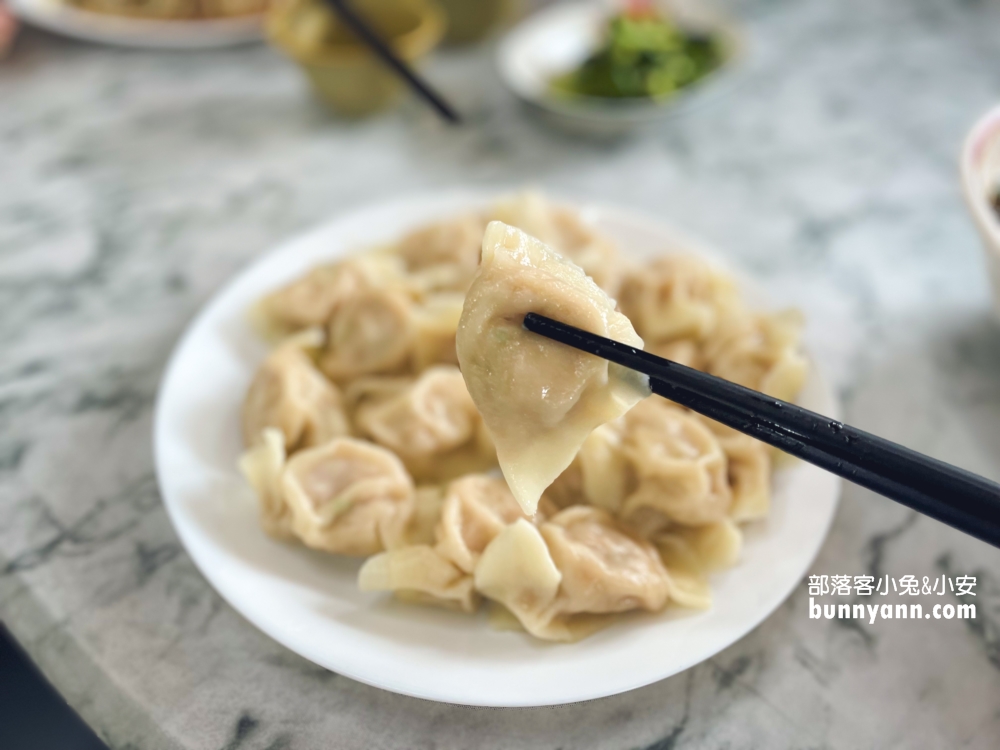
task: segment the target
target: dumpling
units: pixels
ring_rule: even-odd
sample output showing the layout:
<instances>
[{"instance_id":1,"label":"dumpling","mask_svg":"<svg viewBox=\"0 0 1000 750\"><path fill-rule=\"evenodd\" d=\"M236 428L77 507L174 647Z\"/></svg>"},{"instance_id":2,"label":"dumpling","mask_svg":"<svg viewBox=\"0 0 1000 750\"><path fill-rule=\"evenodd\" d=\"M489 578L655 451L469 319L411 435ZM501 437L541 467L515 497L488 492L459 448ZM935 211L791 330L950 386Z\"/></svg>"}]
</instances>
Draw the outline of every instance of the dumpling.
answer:
<instances>
[{"instance_id":1,"label":"dumpling","mask_svg":"<svg viewBox=\"0 0 1000 750\"><path fill-rule=\"evenodd\" d=\"M347 383L343 390L343 399L347 413L352 420L356 419L357 412L363 407L377 402L381 402L403 393L413 385L414 377L407 375L390 376L380 375L371 375L357 378Z\"/></svg>"},{"instance_id":2,"label":"dumpling","mask_svg":"<svg viewBox=\"0 0 1000 750\"><path fill-rule=\"evenodd\" d=\"M524 232L499 222L492 222L485 232L481 267L467 295L457 337L458 356L468 389L494 441L501 468L514 495L526 513L533 514L543 491L568 467L589 433L598 426L619 416L649 393L636 373L523 330L523 315L533 311L636 347L643 346L627 318L615 311L615 303L582 270Z\"/></svg>"},{"instance_id":3,"label":"dumpling","mask_svg":"<svg viewBox=\"0 0 1000 750\"><path fill-rule=\"evenodd\" d=\"M554 616L552 608L558 593L562 577L539 530L526 519L522 518L505 528L492 539L477 562L474 575L475 588L479 593L504 606L533 635L551 640L573 640L568 632L560 639L559 627L551 634L548 625Z\"/></svg>"},{"instance_id":4,"label":"dumpling","mask_svg":"<svg viewBox=\"0 0 1000 750\"><path fill-rule=\"evenodd\" d=\"M704 370L704 359L699 344L691 339L675 339L675 340L647 343L646 350L655 355L678 363L685 366L700 370Z\"/></svg>"},{"instance_id":5,"label":"dumpling","mask_svg":"<svg viewBox=\"0 0 1000 750\"><path fill-rule=\"evenodd\" d=\"M697 415L698 419L712 431L727 457L727 474L733 497L728 517L737 522L751 521L765 517L769 512L771 500L772 449L759 441L710 419Z\"/></svg>"},{"instance_id":6,"label":"dumpling","mask_svg":"<svg viewBox=\"0 0 1000 750\"><path fill-rule=\"evenodd\" d=\"M653 545L641 539L602 510L583 506L575 506L562 511L536 529L523 520L503 529L484 551L475 569L475 584L478 591L508 608L529 632L540 638L566 641L575 640L609 623L607 615L638 609L658 611L667 604L671 585L669 575Z\"/></svg>"},{"instance_id":7,"label":"dumpling","mask_svg":"<svg viewBox=\"0 0 1000 750\"><path fill-rule=\"evenodd\" d=\"M740 309L740 301L732 279L705 261L688 256L666 256L630 271L623 281L619 300L623 314L628 316L641 336L649 343L683 338L702 339L708 336Z\"/></svg>"},{"instance_id":8,"label":"dumpling","mask_svg":"<svg viewBox=\"0 0 1000 750\"><path fill-rule=\"evenodd\" d=\"M393 545L393 540L402 533L408 520L406 512L413 490L412 480L397 457L385 449L367 442L351 438L337 438L326 444L297 453L288 461L282 476L282 492L291 514L291 527L297 537L308 546L333 553L363 556L374 554Z\"/></svg>"},{"instance_id":9,"label":"dumpling","mask_svg":"<svg viewBox=\"0 0 1000 750\"><path fill-rule=\"evenodd\" d=\"M399 455L410 472L418 478L444 480L449 473L460 474L495 466L495 456L491 444L483 438L482 421L469 394L460 371L455 366L437 366L426 371L408 386L383 398L370 397L359 405L354 415L354 422L358 432Z\"/></svg>"},{"instance_id":10,"label":"dumpling","mask_svg":"<svg viewBox=\"0 0 1000 750\"><path fill-rule=\"evenodd\" d=\"M578 459L579 454L568 467L558 476L546 491L546 494L559 509L586 502L583 492L583 480L582 473Z\"/></svg>"},{"instance_id":11,"label":"dumpling","mask_svg":"<svg viewBox=\"0 0 1000 750\"><path fill-rule=\"evenodd\" d=\"M311 270L308 274L264 298L259 304L258 311L274 329L295 330L307 327L324 325L343 294L347 277L338 266L321 266Z\"/></svg>"},{"instance_id":12,"label":"dumpling","mask_svg":"<svg viewBox=\"0 0 1000 750\"><path fill-rule=\"evenodd\" d=\"M266 358L256 373L245 398L242 413L244 443L248 446L258 443L265 428L277 428L283 433L285 445L290 452L323 443L335 437L348 434L349 428L339 390L317 370L312 360L303 350L303 346L318 345L323 337L317 332L317 336L300 334L275 350Z\"/></svg>"},{"instance_id":13,"label":"dumpling","mask_svg":"<svg viewBox=\"0 0 1000 750\"><path fill-rule=\"evenodd\" d=\"M561 613L594 613L621 612L638 608L656 612L664 607L668 598L669 578L654 547L614 520L608 513L596 508L577 506L561 512L540 527L540 531L562 576L558 608Z\"/></svg>"},{"instance_id":14,"label":"dumpling","mask_svg":"<svg viewBox=\"0 0 1000 750\"><path fill-rule=\"evenodd\" d=\"M483 550L505 527L525 517L502 479L483 475L471 475L451 482L442 493L439 488L418 490L408 522L400 538L414 544L394 546L387 552L367 562L360 573L359 584L363 590L393 591L399 599L430 603L472 611L478 604L471 575Z\"/></svg>"},{"instance_id":15,"label":"dumpling","mask_svg":"<svg viewBox=\"0 0 1000 750\"><path fill-rule=\"evenodd\" d=\"M267 533L280 538L297 537L308 546L346 555L369 555L391 546L398 546L408 529L414 510L412 481L394 455L374 445L350 438L337 438L320 446L302 450L287 460L282 431L268 427L262 434L262 441L240 457L240 468L256 492L259 501L262 526Z\"/></svg>"},{"instance_id":16,"label":"dumpling","mask_svg":"<svg viewBox=\"0 0 1000 750\"><path fill-rule=\"evenodd\" d=\"M693 415L661 399L649 399L637 406L625 416L624 449L638 477L638 488L623 501L621 516L649 533L668 522L695 526L721 521L726 517L732 502L732 495L727 477L727 458L714 434Z\"/></svg>"},{"instance_id":17,"label":"dumpling","mask_svg":"<svg viewBox=\"0 0 1000 750\"><path fill-rule=\"evenodd\" d=\"M613 242L587 226L576 211L552 205L542 194L535 191L525 191L498 202L489 213L489 218L513 226L538 239L577 265L611 296L617 295L623 263Z\"/></svg>"},{"instance_id":18,"label":"dumpling","mask_svg":"<svg viewBox=\"0 0 1000 750\"><path fill-rule=\"evenodd\" d=\"M285 501L281 479L286 459L285 440L281 430L274 428L266 428L262 431L260 442L244 453L239 460L239 467L256 494L258 501L260 522L263 530L270 535L282 539L288 539L294 537L291 512Z\"/></svg>"},{"instance_id":19,"label":"dumpling","mask_svg":"<svg viewBox=\"0 0 1000 750\"><path fill-rule=\"evenodd\" d=\"M360 430L375 441L401 455L425 456L449 451L467 442L474 437L478 420L478 415L458 367L438 366L426 371L408 387L382 400L376 399L360 404L355 420Z\"/></svg>"},{"instance_id":20,"label":"dumpling","mask_svg":"<svg viewBox=\"0 0 1000 750\"><path fill-rule=\"evenodd\" d=\"M400 241L396 251L404 261L411 276L411 283L425 290L443 289L465 292L477 269L485 224L484 220L473 213L454 219L440 222L411 232Z\"/></svg>"},{"instance_id":21,"label":"dumpling","mask_svg":"<svg viewBox=\"0 0 1000 750\"><path fill-rule=\"evenodd\" d=\"M387 551L369 558L359 571L358 584L360 590L393 592L397 598L411 603L433 604L468 612L475 611L479 603L479 597L473 586L472 576L462 571L428 545L417 545Z\"/></svg>"},{"instance_id":22,"label":"dumpling","mask_svg":"<svg viewBox=\"0 0 1000 750\"><path fill-rule=\"evenodd\" d=\"M335 264L315 268L301 278L265 297L252 312L252 316L266 337L270 337L314 326L325 326L339 306L364 290L385 284L390 280L400 280L402 268L397 261L388 256L370 253Z\"/></svg>"},{"instance_id":23,"label":"dumpling","mask_svg":"<svg viewBox=\"0 0 1000 750\"><path fill-rule=\"evenodd\" d=\"M414 326L413 367L416 372L420 372L435 364L458 364L456 348L456 335L464 301L464 294L454 293L442 293L429 296L418 306L414 309Z\"/></svg>"},{"instance_id":24,"label":"dumpling","mask_svg":"<svg viewBox=\"0 0 1000 750\"><path fill-rule=\"evenodd\" d=\"M560 508L575 504L590 504L616 514L628 493L634 488L634 475L623 447L623 425L617 420L598 427L587 437L573 461L548 490L547 494Z\"/></svg>"},{"instance_id":25,"label":"dumpling","mask_svg":"<svg viewBox=\"0 0 1000 750\"><path fill-rule=\"evenodd\" d=\"M386 545L389 550L404 547L422 545L433 545L436 539L435 532L441 513L445 497L445 488L439 485L425 485L417 487L406 508L402 511L407 520L400 533L389 538Z\"/></svg>"},{"instance_id":26,"label":"dumpling","mask_svg":"<svg viewBox=\"0 0 1000 750\"><path fill-rule=\"evenodd\" d=\"M671 572L677 567L700 574L708 574L734 566L738 561L742 546L742 534L734 521L729 518L719 522L699 527L675 527L654 539L654 543L660 550L666 565Z\"/></svg>"},{"instance_id":27,"label":"dumpling","mask_svg":"<svg viewBox=\"0 0 1000 750\"><path fill-rule=\"evenodd\" d=\"M747 315L731 322L716 333L706 344L704 351L708 372L773 397L788 401L794 400L804 384L808 369L807 360L798 349L802 323L801 315L794 310L775 314Z\"/></svg>"},{"instance_id":28,"label":"dumpling","mask_svg":"<svg viewBox=\"0 0 1000 750\"><path fill-rule=\"evenodd\" d=\"M329 323L326 347L320 359L320 368L334 381L343 381L365 375L399 372L407 369L412 351L414 335L412 301L405 293L397 289L385 288L364 291L350 298L335 313Z\"/></svg>"},{"instance_id":29,"label":"dumpling","mask_svg":"<svg viewBox=\"0 0 1000 750\"><path fill-rule=\"evenodd\" d=\"M462 570L471 573L479 556L492 539L505 527L525 516L503 479L482 475L471 475L454 481L448 486L435 534L437 551Z\"/></svg>"},{"instance_id":30,"label":"dumpling","mask_svg":"<svg viewBox=\"0 0 1000 750\"><path fill-rule=\"evenodd\" d=\"M771 483L772 453L765 445L754 439L744 435L720 438L720 443L727 456L729 480L734 498L728 515L735 521L744 522L761 519L769 514L771 502Z\"/></svg>"},{"instance_id":31,"label":"dumpling","mask_svg":"<svg viewBox=\"0 0 1000 750\"><path fill-rule=\"evenodd\" d=\"M711 605L712 597L707 575L716 571L731 567L737 563L742 546L742 534L734 522L728 519L720 522L695 528L675 527L656 537L654 541L663 561L669 572L671 581L671 599L679 605L692 608L705 609Z\"/></svg>"}]
</instances>

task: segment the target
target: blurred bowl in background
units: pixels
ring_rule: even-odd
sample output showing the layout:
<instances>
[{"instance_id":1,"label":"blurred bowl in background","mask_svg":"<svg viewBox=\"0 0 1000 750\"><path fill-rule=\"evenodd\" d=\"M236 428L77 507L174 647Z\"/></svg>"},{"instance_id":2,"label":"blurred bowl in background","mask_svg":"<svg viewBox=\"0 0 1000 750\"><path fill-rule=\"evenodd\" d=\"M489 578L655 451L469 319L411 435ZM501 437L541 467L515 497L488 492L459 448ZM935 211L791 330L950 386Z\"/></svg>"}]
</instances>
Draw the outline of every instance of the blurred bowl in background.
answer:
<instances>
[{"instance_id":1,"label":"blurred bowl in background","mask_svg":"<svg viewBox=\"0 0 1000 750\"><path fill-rule=\"evenodd\" d=\"M447 17L447 26L445 41L450 44L469 44L483 39L502 24L513 19L522 6L522 0L438 0Z\"/></svg>"},{"instance_id":2,"label":"blurred bowl in background","mask_svg":"<svg viewBox=\"0 0 1000 750\"><path fill-rule=\"evenodd\" d=\"M507 35L498 49L497 63L502 79L513 93L546 121L564 130L589 136L614 137L626 134L642 126L677 116L720 96L735 84L734 70L745 59L747 46L744 34L734 21L700 2L657 2L662 14L685 30L714 36L722 48L723 63L703 78L679 90L669 98L609 98L589 96L568 97L553 95L552 79L578 67L600 46L608 20L613 12L607 3L592 2L559 4L529 17Z\"/></svg>"},{"instance_id":3,"label":"blurred bowl in background","mask_svg":"<svg viewBox=\"0 0 1000 750\"><path fill-rule=\"evenodd\" d=\"M352 117L360 117L383 109L395 101L405 86L404 82L319 0L284 0L273 7L267 18L267 31L269 40L302 67L318 97L339 113ZM432 0L356 0L355 7L404 61L414 63L432 50L442 39L445 27L445 16L439 5Z\"/></svg>"},{"instance_id":4,"label":"blurred bowl in background","mask_svg":"<svg viewBox=\"0 0 1000 750\"><path fill-rule=\"evenodd\" d=\"M986 258L987 269L993 290L995 312L1000 316L1000 197L1000 115L999 104L980 118L970 131L965 141L960 158L960 169L964 196L983 242Z\"/></svg>"}]
</instances>

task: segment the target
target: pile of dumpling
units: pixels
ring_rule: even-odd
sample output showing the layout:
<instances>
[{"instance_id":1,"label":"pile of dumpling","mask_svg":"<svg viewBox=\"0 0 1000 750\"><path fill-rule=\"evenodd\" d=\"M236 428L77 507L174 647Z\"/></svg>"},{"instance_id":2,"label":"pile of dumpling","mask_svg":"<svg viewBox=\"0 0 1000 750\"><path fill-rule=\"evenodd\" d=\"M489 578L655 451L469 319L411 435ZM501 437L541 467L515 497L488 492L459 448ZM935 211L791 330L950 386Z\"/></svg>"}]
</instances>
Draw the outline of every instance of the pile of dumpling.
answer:
<instances>
[{"instance_id":1,"label":"pile of dumpling","mask_svg":"<svg viewBox=\"0 0 1000 750\"><path fill-rule=\"evenodd\" d=\"M772 454L766 446L659 398L642 398L641 387L603 362L525 333L519 324L531 309L791 401L803 384L807 365L799 350L801 321L792 313L751 313L743 305L732 280L705 261L677 254L634 266L570 209L551 204L538 193L523 193L488 209L419 228L396 243L317 269L260 301L251 313L263 334L277 343L251 382L242 413L246 451L239 464L258 496L262 526L268 534L332 553L368 557L358 576L361 590L393 592L399 599L475 612L486 599L494 625L521 628L544 640L573 641L607 625L624 611L711 606L708 574L737 563L741 542L740 524L764 517L769 510Z\"/></svg>"}]
</instances>

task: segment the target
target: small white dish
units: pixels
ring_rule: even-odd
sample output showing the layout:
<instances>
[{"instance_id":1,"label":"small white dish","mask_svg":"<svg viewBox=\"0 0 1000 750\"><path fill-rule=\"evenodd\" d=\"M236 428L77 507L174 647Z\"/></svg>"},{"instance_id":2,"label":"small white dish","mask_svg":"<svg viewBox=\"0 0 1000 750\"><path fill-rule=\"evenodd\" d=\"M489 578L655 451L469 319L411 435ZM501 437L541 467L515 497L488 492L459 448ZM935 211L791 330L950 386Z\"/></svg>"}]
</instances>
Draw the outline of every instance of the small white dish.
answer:
<instances>
[{"instance_id":1,"label":"small white dish","mask_svg":"<svg viewBox=\"0 0 1000 750\"><path fill-rule=\"evenodd\" d=\"M1000 105L997 105L980 118L970 131L964 143L960 159L960 170L964 196L983 242L987 267L993 291L995 312L1000 316L1000 215L990 201L1000 190Z\"/></svg>"},{"instance_id":2,"label":"small white dish","mask_svg":"<svg viewBox=\"0 0 1000 750\"><path fill-rule=\"evenodd\" d=\"M162 49L189 49L225 47L260 41L264 38L262 14L223 18L196 20L160 20L144 19L98 13L74 7L60 0L7 0L9 7L21 20L52 32L81 40L127 47Z\"/></svg>"},{"instance_id":3,"label":"small white dish","mask_svg":"<svg viewBox=\"0 0 1000 750\"><path fill-rule=\"evenodd\" d=\"M189 327L172 356L159 392L154 431L156 469L164 504L188 553L217 591L248 620L286 647L325 668L387 690L436 701L480 706L539 706L595 699L647 685L687 669L736 642L776 609L799 583L827 534L836 507L840 479L807 464L790 462L776 472L773 511L766 520L746 527L742 563L713 578L714 606L704 613L675 609L662 614L630 617L577 644L540 643L523 633L492 631L485 617L399 603L386 596L360 592L355 584L360 561L321 553L271 539L259 528L255 498L235 466L242 449L239 416L244 393L267 349L249 324L247 310L258 298L315 266L394 239L413 227L493 203L496 195L462 191L400 199L351 213L283 245L250 266L216 294ZM702 253L701 246L662 224L613 207L581 205L585 218L636 257L650 257L669 250ZM799 402L836 419L838 408L830 390L814 367Z\"/></svg>"},{"instance_id":4,"label":"small white dish","mask_svg":"<svg viewBox=\"0 0 1000 750\"><path fill-rule=\"evenodd\" d=\"M498 48L497 63L502 79L514 94L553 124L570 131L594 136L619 136L646 124L681 115L722 95L736 83L735 71L747 55L747 46L744 34L731 20L702 3L663 0L664 13L688 28L714 33L721 39L725 52L725 60L720 68L666 100L641 99L635 100L592 97L562 97L551 94L550 85L553 78L576 68L599 47L608 17L612 15L614 3L578 2L560 4L533 14L507 34Z\"/></svg>"}]
</instances>

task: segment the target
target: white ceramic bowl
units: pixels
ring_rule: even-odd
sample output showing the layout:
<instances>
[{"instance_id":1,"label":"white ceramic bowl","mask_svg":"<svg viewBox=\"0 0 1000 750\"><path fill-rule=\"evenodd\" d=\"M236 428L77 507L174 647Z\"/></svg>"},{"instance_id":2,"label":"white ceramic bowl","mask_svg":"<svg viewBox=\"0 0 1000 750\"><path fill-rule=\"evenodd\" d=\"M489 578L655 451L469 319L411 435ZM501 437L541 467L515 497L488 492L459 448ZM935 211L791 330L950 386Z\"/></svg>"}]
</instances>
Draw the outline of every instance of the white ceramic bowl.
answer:
<instances>
[{"instance_id":1,"label":"white ceramic bowl","mask_svg":"<svg viewBox=\"0 0 1000 750\"><path fill-rule=\"evenodd\" d=\"M550 84L553 77L576 68L599 46L608 17L613 13L614 2L575 2L556 5L531 16L511 31L498 47L497 63L502 79L516 96L543 116L546 121L572 132L598 136L619 136L644 125L680 115L719 97L737 83L735 71L746 56L747 47L744 34L731 20L700 2L696 4L682 0L663 0L664 12L687 28L713 33L721 39L726 57L720 68L666 100L639 99L635 100L588 97L565 98L551 95Z\"/></svg>"},{"instance_id":2,"label":"white ceramic bowl","mask_svg":"<svg viewBox=\"0 0 1000 750\"><path fill-rule=\"evenodd\" d=\"M353 212L287 243L244 270L205 307L178 344L161 385L155 420L155 458L163 501L185 547L206 578L233 607L268 635L311 661L349 677L396 692L439 701L484 706L534 706L586 700L626 691L670 676L708 658L745 635L773 611L800 582L825 537L835 510L840 480L816 467L791 461L775 472L772 510L767 519L746 526L741 563L713 577L714 607L698 612L673 609L662 614L633 616L579 643L556 645L538 642L523 633L494 631L479 617L399 603L386 596L357 590L358 561L272 540L260 529L254 496L235 466L242 448L238 418L244 393L266 349L251 327L246 311L256 299L314 266L393 239L415 226L494 203L496 195L463 190L404 198ZM700 245L658 222L609 206L580 205L586 221L613 238L634 258L650 257L668 251L704 252ZM837 402L814 367L798 402L836 419Z\"/></svg>"},{"instance_id":3,"label":"white ceramic bowl","mask_svg":"<svg viewBox=\"0 0 1000 750\"><path fill-rule=\"evenodd\" d=\"M974 126L967 136L962 150L960 162L962 185L965 198L983 242L988 272L993 290L995 312L1000 316L1000 216L990 200L1000 189L1000 104L986 113Z\"/></svg>"}]
</instances>

